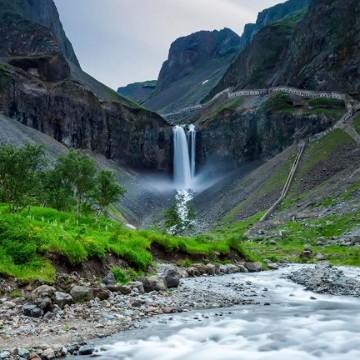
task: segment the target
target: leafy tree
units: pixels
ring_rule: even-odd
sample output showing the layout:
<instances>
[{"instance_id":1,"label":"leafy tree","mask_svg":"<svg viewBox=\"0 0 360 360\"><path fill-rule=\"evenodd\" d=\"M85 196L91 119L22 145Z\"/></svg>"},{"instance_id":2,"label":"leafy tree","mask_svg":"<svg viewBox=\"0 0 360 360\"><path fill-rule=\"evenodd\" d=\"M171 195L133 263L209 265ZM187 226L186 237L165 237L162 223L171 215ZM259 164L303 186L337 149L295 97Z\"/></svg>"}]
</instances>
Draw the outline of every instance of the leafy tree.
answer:
<instances>
[{"instance_id":1,"label":"leafy tree","mask_svg":"<svg viewBox=\"0 0 360 360\"><path fill-rule=\"evenodd\" d=\"M65 211L71 209L75 206L75 200L73 196L73 191L71 185L63 178L61 173L58 167L57 168L42 172L40 176L41 180L41 190L38 196L38 200L42 206L50 207L59 210Z\"/></svg>"},{"instance_id":2,"label":"leafy tree","mask_svg":"<svg viewBox=\"0 0 360 360\"><path fill-rule=\"evenodd\" d=\"M96 167L94 162L87 156L78 151L72 150L67 155L60 158L55 168L55 170L72 190L74 198L76 202L76 218L79 219L82 205L90 194L93 190L95 186Z\"/></svg>"},{"instance_id":3,"label":"leafy tree","mask_svg":"<svg viewBox=\"0 0 360 360\"><path fill-rule=\"evenodd\" d=\"M34 200L39 189L39 172L45 164L44 153L42 147L33 145L26 145L20 149L12 145L5 145L0 147L0 200L9 204L10 210L14 212L32 203Z\"/></svg>"},{"instance_id":4,"label":"leafy tree","mask_svg":"<svg viewBox=\"0 0 360 360\"><path fill-rule=\"evenodd\" d=\"M96 204L99 206L100 210L104 213L105 209L111 204L119 200L120 197L124 195L125 189L118 184L114 175L111 171L102 170L96 177L96 184L94 192L92 197Z\"/></svg>"}]
</instances>

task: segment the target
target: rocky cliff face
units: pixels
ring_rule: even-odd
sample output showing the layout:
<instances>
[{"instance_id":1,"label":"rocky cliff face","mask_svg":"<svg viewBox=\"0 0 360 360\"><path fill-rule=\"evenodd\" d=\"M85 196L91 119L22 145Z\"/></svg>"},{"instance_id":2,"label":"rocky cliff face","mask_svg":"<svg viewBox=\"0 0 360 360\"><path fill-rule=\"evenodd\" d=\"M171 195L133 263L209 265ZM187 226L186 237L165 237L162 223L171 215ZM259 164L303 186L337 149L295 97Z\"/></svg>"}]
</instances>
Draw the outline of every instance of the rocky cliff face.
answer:
<instances>
[{"instance_id":1,"label":"rocky cliff face","mask_svg":"<svg viewBox=\"0 0 360 360\"><path fill-rule=\"evenodd\" d=\"M87 149L133 167L165 170L169 168L170 159L171 127L158 115L134 106L118 97L112 101L106 101L98 97L92 88L100 86L93 79L89 87L89 78L79 69L74 71L76 63L71 62L63 46L68 40L62 43L50 27L39 25L37 19L52 19L54 6L51 0L42 1L23 0L13 3L17 6L10 11L2 11L2 20L0 24L0 58L4 61L0 66L0 110L10 117L51 136L70 147ZM36 14L34 21L22 14ZM10 8L13 2L1 1ZM42 3L41 14L37 12Z\"/></svg>"},{"instance_id":2,"label":"rocky cliff face","mask_svg":"<svg viewBox=\"0 0 360 360\"><path fill-rule=\"evenodd\" d=\"M66 59L75 65L80 67L79 63L71 43L66 36L59 18L59 14L55 5L52 1L46 0L17 0L13 1L5 0L0 0L0 17L2 21L12 19L13 21L17 21L21 19L29 21L31 23L40 25L50 30L52 34L56 39L62 52Z\"/></svg>"},{"instance_id":3,"label":"rocky cliff face","mask_svg":"<svg viewBox=\"0 0 360 360\"><path fill-rule=\"evenodd\" d=\"M177 39L171 46L168 59L162 66L155 91L149 100L144 104L151 109L166 112L170 112L180 108L199 103L201 100L219 80L224 73L238 51L240 37L229 29L224 29L220 31L202 31Z\"/></svg>"},{"instance_id":4,"label":"rocky cliff face","mask_svg":"<svg viewBox=\"0 0 360 360\"><path fill-rule=\"evenodd\" d=\"M294 143L325 130L334 124L345 112L345 107L343 103L335 103L326 107L313 105L312 101L297 97L297 96L277 95L262 97L245 97L233 99L219 105L215 104L207 110L206 114L202 113L192 120L196 125L199 136L197 157L200 163L205 164L208 160L218 164L229 163L239 165L255 161L271 158Z\"/></svg>"},{"instance_id":5,"label":"rocky cliff face","mask_svg":"<svg viewBox=\"0 0 360 360\"><path fill-rule=\"evenodd\" d=\"M238 77L233 78L234 70L230 66L242 50L250 44L257 33L267 26L278 22L289 16L301 18L306 10L310 0L290 0L265 10L259 14L255 24L247 24L241 38L228 28L220 31L202 31L176 40L171 46L168 60L163 64L155 91L150 93L139 87L143 84L131 84L127 87L119 89L119 93L141 103L153 110L169 113L185 107L197 104L214 95L222 84L223 75L227 76L226 82L230 79L233 84ZM277 53L280 46L284 44L284 34L277 33L272 36L271 43L266 39L262 39L262 46L266 45L266 50L258 49L273 61L274 57L271 47L275 47ZM280 36L280 44L276 44L276 36ZM226 75L229 68L230 76ZM261 65L259 60L257 66Z\"/></svg>"},{"instance_id":6,"label":"rocky cliff face","mask_svg":"<svg viewBox=\"0 0 360 360\"><path fill-rule=\"evenodd\" d=\"M275 83L291 84L295 86L307 88L329 90L338 90L351 93L352 92L358 93L360 89L360 1L352 0L343 1L339 0L313 0L307 14L304 19L297 27L288 49Z\"/></svg>"},{"instance_id":7,"label":"rocky cliff face","mask_svg":"<svg viewBox=\"0 0 360 360\"><path fill-rule=\"evenodd\" d=\"M359 17L360 13L360 3L354 0L342 1L313 0L303 18L299 14L292 17L286 18L275 24L265 27L255 35L249 45L240 54L212 92L211 96L228 87L244 88L254 86L263 87L279 85L287 85L309 89L330 91L335 90L350 93L358 93L360 89L359 77L360 73L360 51L359 47L360 37L359 33L360 27ZM278 33L281 26L283 33ZM255 75L256 81L252 81Z\"/></svg>"},{"instance_id":8,"label":"rocky cliff face","mask_svg":"<svg viewBox=\"0 0 360 360\"><path fill-rule=\"evenodd\" d=\"M299 14L305 11L309 4L311 0L290 0L285 2L266 9L259 13L257 19L256 23L252 24L246 24L245 26L243 35L241 37L241 49L246 48L248 44L250 44L256 34L265 27L269 25L273 24L283 19L291 14Z\"/></svg>"}]
</instances>

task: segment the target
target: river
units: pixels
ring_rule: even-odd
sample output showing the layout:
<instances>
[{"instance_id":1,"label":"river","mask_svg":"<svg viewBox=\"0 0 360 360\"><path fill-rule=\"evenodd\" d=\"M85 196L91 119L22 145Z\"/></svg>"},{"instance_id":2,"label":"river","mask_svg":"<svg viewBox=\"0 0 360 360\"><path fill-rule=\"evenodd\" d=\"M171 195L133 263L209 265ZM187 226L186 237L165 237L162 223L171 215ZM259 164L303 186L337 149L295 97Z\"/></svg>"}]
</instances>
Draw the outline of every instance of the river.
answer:
<instances>
[{"instance_id":1,"label":"river","mask_svg":"<svg viewBox=\"0 0 360 360\"><path fill-rule=\"evenodd\" d=\"M137 329L121 333L107 340L107 344L98 344L98 353L100 359L143 360L157 359L164 360L248 360L313 360L317 359L332 360L360 360L360 299L352 297L323 295L313 293L285 278L285 274L299 267L294 265L277 271L248 274L237 274L205 278L200 281L196 279L185 279L187 286L194 286L201 291L202 287L217 292L228 292L229 296L234 292L241 291L235 286L229 286L229 280L234 284L245 281L253 286L259 300L257 305L245 305L223 309L195 311L173 315L160 316L140 323ZM347 274L354 277L360 277L360 270L343 269Z\"/></svg>"}]
</instances>

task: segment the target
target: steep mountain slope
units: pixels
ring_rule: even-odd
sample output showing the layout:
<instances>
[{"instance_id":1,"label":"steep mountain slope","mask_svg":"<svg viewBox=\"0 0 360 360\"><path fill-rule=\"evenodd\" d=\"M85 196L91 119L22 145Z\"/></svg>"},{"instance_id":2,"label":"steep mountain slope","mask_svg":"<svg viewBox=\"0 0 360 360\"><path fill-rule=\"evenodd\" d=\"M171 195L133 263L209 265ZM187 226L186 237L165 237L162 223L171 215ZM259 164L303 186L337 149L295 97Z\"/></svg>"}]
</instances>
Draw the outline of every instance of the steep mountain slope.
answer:
<instances>
[{"instance_id":1,"label":"steep mountain slope","mask_svg":"<svg viewBox=\"0 0 360 360\"><path fill-rule=\"evenodd\" d=\"M360 27L359 22L360 6L358 1L339 1L313 0L303 18L299 15L286 18L271 26L267 26L255 35L251 43L236 59L209 97L228 87L244 88L265 87L276 85L288 85L301 88L330 91L335 90L351 93L357 93L360 87L359 78L359 31ZM280 26L286 34L279 35ZM262 61L264 55L266 60ZM272 53L272 48L276 50ZM256 81L252 81L255 76ZM262 50L265 45L266 49Z\"/></svg>"},{"instance_id":2,"label":"steep mountain slope","mask_svg":"<svg viewBox=\"0 0 360 360\"><path fill-rule=\"evenodd\" d=\"M176 40L171 46L168 60L163 64L155 91L145 90L142 83L131 84L118 90L119 93L143 104L151 109L165 113L169 113L185 107L200 103L203 99L216 94L214 89L238 54L250 44L256 34L265 27L278 22L289 16L297 19L304 15L310 0L290 0L265 10L259 14L255 24L247 24L241 38L229 29L224 29L220 31L202 31ZM263 39L262 43L267 48L261 51L269 58L272 53L270 47L275 47L275 53L284 43L283 38L289 36L290 30L286 30L286 34L274 34L271 40ZM280 45L275 42L276 36L280 36Z\"/></svg>"},{"instance_id":3,"label":"steep mountain slope","mask_svg":"<svg viewBox=\"0 0 360 360\"><path fill-rule=\"evenodd\" d=\"M288 16L292 14L300 15L305 12L307 7L311 0L289 0L289 1L279 4L264 10L258 14L256 23L252 24L245 24L244 32L241 37L241 49L246 48L256 34L266 26L273 24Z\"/></svg>"},{"instance_id":4,"label":"steep mountain slope","mask_svg":"<svg viewBox=\"0 0 360 360\"><path fill-rule=\"evenodd\" d=\"M304 19L298 26L282 63L280 73L275 82L289 84L306 88L333 90L358 93L360 89L360 50L359 46L360 40L360 1L352 0L345 1L335 0L330 2L325 0L313 0L310 6L309 11Z\"/></svg>"},{"instance_id":5,"label":"steep mountain slope","mask_svg":"<svg viewBox=\"0 0 360 360\"><path fill-rule=\"evenodd\" d=\"M118 95L83 72L76 63L68 60L72 53L60 44L69 44L64 34L52 0L33 1L23 0L14 3L8 0L1 0L4 7L1 12L2 20L0 24L0 58L3 63L0 68L0 110L5 114L29 126L40 130L68 146L87 149L102 154L119 162L130 164L135 167L158 169L168 169L170 160L170 145L171 128L161 117L138 107ZM53 25L49 27L44 26L45 20L40 23L39 19L48 19ZM57 24L60 33L54 33L51 28ZM36 14L32 20L30 14ZM42 5L41 10L37 6Z\"/></svg>"},{"instance_id":6,"label":"steep mountain slope","mask_svg":"<svg viewBox=\"0 0 360 360\"><path fill-rule=\"evenodd\" d=\"M219 80L237 53L240 39L239 36L229 29L224 29L220 31L201 31L182 38L177 39L171 46L168 59L163 65L159 75L156 89L151 98L144 103L146 107L163 112L169 112L189 105L198 103Z\"/></svg>"},{"instance_id":7,"label":"steep mountain slope","mask_svg":"<svg viewBox=\"0 0 360 360\"><path fill-rule=\"evenodd\" d=\"M150 81L149 81L134 83L128 85L124 87L120 87L117 91L120 95L133 100L140 104L141 104L150 98L150 97L154 92L156 88L157 81L156 80L152 80Z\"/></svg>"}]
</instances>

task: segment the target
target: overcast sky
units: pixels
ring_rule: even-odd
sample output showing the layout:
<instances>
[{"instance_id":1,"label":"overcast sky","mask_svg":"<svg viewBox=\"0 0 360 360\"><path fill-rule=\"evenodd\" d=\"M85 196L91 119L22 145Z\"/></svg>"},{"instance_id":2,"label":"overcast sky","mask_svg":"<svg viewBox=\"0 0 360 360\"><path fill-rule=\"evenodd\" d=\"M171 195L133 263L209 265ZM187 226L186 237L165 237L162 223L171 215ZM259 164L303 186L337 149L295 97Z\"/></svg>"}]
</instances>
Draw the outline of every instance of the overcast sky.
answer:
<instances>
[{"instance_id":1,"label":"overcast sky","mask_svg":"<svg viewBox=\"0 0 360 360\"><path fill-rule=\"evenodd\" d=\"M132 82L156 79L162 64L167 57L170 44L177 38L201 30L210 30L228 27L241 34L245 24L256 20L257 13L265 8L284 1L285 0L55 0L66 32L73 45L83 69L99 80L115 89Z\"/></svg>"}]
</instances>

